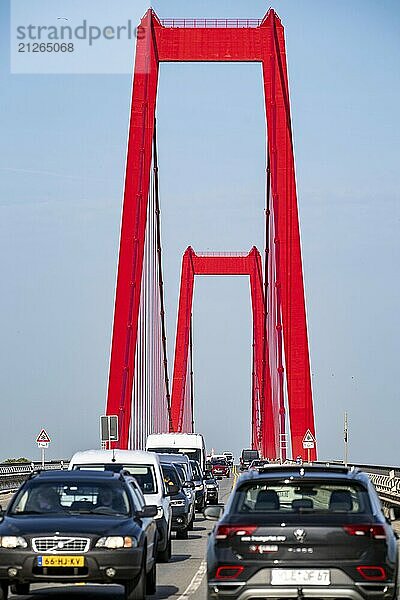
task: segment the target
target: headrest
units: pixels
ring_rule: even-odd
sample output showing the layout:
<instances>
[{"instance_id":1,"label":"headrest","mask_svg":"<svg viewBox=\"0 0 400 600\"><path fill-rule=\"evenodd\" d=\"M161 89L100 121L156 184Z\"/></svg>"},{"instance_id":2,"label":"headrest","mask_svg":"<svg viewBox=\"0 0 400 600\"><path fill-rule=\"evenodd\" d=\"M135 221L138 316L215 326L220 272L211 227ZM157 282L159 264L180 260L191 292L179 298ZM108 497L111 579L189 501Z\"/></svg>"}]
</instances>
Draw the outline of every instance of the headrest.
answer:
<instances>
[{"instance_id":1,"label":"headrest","mask_svg":"<svg viewBox=\"0 0 400 600\"><path fill-rule=\"evenodd\" d=\"M292 509L296 511L298 511L301 509L313 509L314 507L312 499L308 498L300 498L292 501Z\"/></svg>"},{"instance_id":2,"label":"headrest","mask_svg":"<svg viewBox=\"0 0 400 600\"><path fill-rule=\"evenodd\" d=\"M278 494L275 490L260 490L258 493L255 506L255 510L267 511L270 510L280 510L280 502Z\"/></svg>"},{"instance_id":3,"label":"headrest","mask_svg":"<svg viewBox=\"0 0 400 600\"><path fill-rule=\"evenodd\" d=\"M344 512L353 510L353 502L350 490L334 490L331 494L329 505L329 509L333 511Z\"/></svg>"}]
</instances>

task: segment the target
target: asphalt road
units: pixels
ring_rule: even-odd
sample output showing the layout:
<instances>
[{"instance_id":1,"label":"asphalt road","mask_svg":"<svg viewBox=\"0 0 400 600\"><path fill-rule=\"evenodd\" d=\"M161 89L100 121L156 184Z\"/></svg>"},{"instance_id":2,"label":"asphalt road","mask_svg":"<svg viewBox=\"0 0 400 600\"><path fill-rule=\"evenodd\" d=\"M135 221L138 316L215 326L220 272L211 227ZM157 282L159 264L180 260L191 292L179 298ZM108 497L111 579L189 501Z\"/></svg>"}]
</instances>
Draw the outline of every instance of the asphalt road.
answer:
<instances>
[{"instance_id":1,"label":"asphalt road","mask_svg":"<svg viewBox=\"0 0 400 600\"><path fill-rule=\"evenodd\" d=\"M153 596L148 596L149 600L206 600L205 558L208 534L213 526L213 522L206 521L201 515L197 514L194 530L190 532L188 540L179 540L173 539L173 555L170 563L157 565L157 593ZM123 588L119 586L108 586L86 584L67 586L48 584L40 586L35 584L32 587L30 596L16 596L10 593L9 598L24 600L57 600L67 598L73 600L105 600L110 599L123 600ZM222 479L220 483L220 502L226 501L232 486L232 479Z\"/></svg>"}]
</instances>

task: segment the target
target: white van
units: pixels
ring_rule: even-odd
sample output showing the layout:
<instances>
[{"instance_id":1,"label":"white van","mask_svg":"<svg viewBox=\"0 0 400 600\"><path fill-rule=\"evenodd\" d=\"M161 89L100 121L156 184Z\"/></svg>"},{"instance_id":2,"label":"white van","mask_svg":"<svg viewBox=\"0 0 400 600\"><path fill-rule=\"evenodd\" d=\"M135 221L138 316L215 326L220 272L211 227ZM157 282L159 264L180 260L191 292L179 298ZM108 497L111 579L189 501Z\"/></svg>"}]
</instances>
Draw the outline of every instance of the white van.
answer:
<instances>
[{"instance_id":1,"label":"white van","mask_svg":"<svg viewBox=\"0 0 400 600\"><path fill-rule=\"evenodd\" d=\"M161 434L151 434L147 437L146 446L146 450L161 453L177 453L187 455L191 460L195 460L199 463L202 470L205 471L205 465L206 455L204 438L201 434L195 433L165 433Z\"/></svg>"},{"instance_id":2,"label":"white van","mask_svg":"<svg viewBox=\"0 0 400 600\"><path fill-rule=\"evenodd\" d=\"M69 464L69 470L109 470L118 472L123 469L129 472L137 481L142 490L147 505L157 505L158 509L156 520L158 536L158 561L167 563L171 556L171 540L172 512L169 495L165 485L158 455L154 453L138 450L125 450L115 449L113 450L93 450L81 451L74 454Z\"/></svg>"}]
</instances>

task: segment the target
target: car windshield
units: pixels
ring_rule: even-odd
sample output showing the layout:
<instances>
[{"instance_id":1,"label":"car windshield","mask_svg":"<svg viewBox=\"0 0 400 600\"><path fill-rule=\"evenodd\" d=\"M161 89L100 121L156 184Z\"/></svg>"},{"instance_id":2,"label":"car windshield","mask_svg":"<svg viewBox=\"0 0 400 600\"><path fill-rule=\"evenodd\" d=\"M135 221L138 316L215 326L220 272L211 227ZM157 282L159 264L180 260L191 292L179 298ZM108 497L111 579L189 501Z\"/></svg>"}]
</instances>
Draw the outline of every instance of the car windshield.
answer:
<instances>
[{"instance_id":1,"label":"car windshield","mask_svg":"<svg viewBox=\"0 0 400 600\"><path fill-rule=\"evenodd\" d=\"M364 487L355 483L304 481L299 482L292 479L286 479L279 481L259 481L243 485L236 493L232 509L234 513L269 513L276 516L280 519L291 515L298 519L299 514L307 514L324 513L333 515L343 513L349 514L371 515L371 508L367 491Z\"/></svg>"},{"instance_id":2,"label":"car windshield","mask_svg":"<svg viewBox=\"0 0 400 600\"><path fill-rule=\"evenodd\" d=\"M150 452L173 454L187 455L190 459L195 460L199 462L201 461L202 451L198 448L187 448L183 447L181 448L175 446L171 447L153 448L148 448L149 453Z\"/></svg>"},{"instance_id":3,"label":"car windshield","mask_svg":"<svg viewBox=\"0 0 400 600\"><path fill-rule=\"evenodd\" d=\"M187 476L184 468L181 464L177 463L175 463L174 466L178 472L178 473L180 477L183 482L187 480Z\"/></svg>"},{"instance_id":4,"label":"car windshield","mask_svg":"<svg viewBox=\"0 0 400 600\"><path fill-rule=\"evenodd\" d=\"M191 465L195 480L201 480L202 478L202 474L200 470L199 464L195 461L191 461Z\"/></svg>"},{"instance_id":5,"label":"car windshield","mask_svg":"<svg viewBox=\"0 0 400 600\"><path fill-rule=\"evenodd\" d=\"M157 493L157 484L153 465L139 464L113 463L109 463L107 464L97 464L75 465L73 470L93 470L102 471L106 470L118 473L122 470L128 471L136 480L141 489L144 494L152 494Z\"/></svg>"},{"instance_id":6,"label":"car windshield","mask_svg":"<svg viewBox=\"0 0 400 600\"><path fill-rule=\"evenodd\" d=\"M9 514L15 515L39 514L44 516L58 514L92 514L114 516L129 516L131 511L127 493L119 482L95 483L78 481L74 482L54 482L48 483L33 481L23 487L11 505Z\"/></svg>"},{"instance_id":7,"label":"car windshield","mask_svg":"<svg viewBox=\"0 0 400 600\"><path fill-rule=\"evenodd\" d=\"M180 488L182 486L182 482L179 476L177 471L173 466L169 465L164 465L163 463L162 468L162 470L164 478L164 480L167 486L170 485L176 485Z\"/></svg>"}]
</instances>

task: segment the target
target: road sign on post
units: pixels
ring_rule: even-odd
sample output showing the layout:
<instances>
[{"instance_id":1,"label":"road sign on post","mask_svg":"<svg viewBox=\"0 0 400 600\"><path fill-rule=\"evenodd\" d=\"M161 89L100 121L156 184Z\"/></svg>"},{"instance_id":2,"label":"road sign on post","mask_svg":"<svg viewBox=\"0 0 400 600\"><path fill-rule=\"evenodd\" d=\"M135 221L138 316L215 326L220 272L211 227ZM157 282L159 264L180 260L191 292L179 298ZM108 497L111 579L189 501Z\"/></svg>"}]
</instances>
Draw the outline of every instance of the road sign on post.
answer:
<instances>
[{"instance_id":1,"label":"road sign on post","mask_svg":"<svg viewBox=\"0 0 400 600\"><path fill-rule=\"evenodd\" d=\"M307 449L308 458L308 462L310 462L310 450L315 448L315 442L316 442L315 438L309 429L308 429L305 434L302 441L303 449Z\"/></svg>"},{"instance_id":2,"label":"road sign on post","mask_svg":"<svg viewBox=\"0 0 400 600\"><path fill-rule=\"evenodd\" d=\"M100 429L102 446L104 444L106 448L111 448L111 442L117 442L119 438L118 433L118 416L114 415L104 415L100 417Z\"/></svg>"},{"instance_id":3,"label":"road sign on post","mask_svg":"<svg viewBox=\"0 0 400 600\"><path fill-rule=\"evenodd\" d=\"M44 470L45 466L45 449L49 447L51 440L48 434L45 429L42 429L37 437L36 442L41 450L41 457L42 467Z\"/></svg>"}]
</instances>

